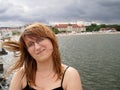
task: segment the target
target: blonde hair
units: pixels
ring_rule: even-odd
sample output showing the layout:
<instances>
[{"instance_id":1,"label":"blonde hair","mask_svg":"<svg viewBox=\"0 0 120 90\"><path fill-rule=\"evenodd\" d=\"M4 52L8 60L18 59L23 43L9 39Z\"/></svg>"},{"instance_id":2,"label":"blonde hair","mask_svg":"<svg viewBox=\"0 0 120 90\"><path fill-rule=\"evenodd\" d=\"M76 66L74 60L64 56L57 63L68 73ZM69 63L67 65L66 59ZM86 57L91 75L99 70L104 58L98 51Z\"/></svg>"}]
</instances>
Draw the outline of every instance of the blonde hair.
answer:
<instances>
[{"instance_id":1,"label":"blonde hair","mask_svg":"<svg viewBox=\"0 0 120 90\"><path fill-rule=\"evenodd\" d=\"M31 85L35 85L35 79L37 67L36 61L34 59L29 53L27 49L27 45L26 47L24 39L26 37L24 36L37 37L35 38L40 37L46 37L50 39L52 43L53 47L53 51L52 55L53 59L54 70L58 77L59 78L61 78L62 74L63 74L62 69L61 63L61 59L60 55L59 50L57 39L53 31L48 27L47 26L40 23L36 23L32 24L26 27L24 31L20 37L19 41L17 42L10 41L8 42L4 42L3 45L6 49L14 51L20 51L20 58L15 64L11 70L10 72L14 70L19 69L24 66L26 78L28 83ZM32 71L32 75L31 73Z\"/></svg>"}]
</instances>

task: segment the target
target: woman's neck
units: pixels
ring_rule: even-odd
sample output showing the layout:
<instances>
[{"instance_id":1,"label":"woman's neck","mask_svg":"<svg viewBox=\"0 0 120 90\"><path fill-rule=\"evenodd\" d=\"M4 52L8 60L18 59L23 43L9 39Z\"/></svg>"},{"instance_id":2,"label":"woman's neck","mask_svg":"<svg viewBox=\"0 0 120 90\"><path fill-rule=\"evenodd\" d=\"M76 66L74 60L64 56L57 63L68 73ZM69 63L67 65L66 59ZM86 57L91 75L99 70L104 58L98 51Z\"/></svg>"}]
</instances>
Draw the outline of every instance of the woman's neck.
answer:
<instances>
[{"instance_id":1,"label":"woman's neck","mask_svg":"<svg viewBox=\"0 0 120 90\"><path fill-rule=\"evenodd\" d=\"M36 71L37 76L39 76L43 79L51 77L51 74L52 76L54 72L53 67L53 61L51 60L48 61L40 63L37 63L37 73Z\"/></svg>"},{"instance_id":2,"label":"woman's neck","mask_svg":"<svg viewBox=\"0 0 120 90\"><path fill-rule=\"evenodd\" d=\"M37 72L42 72L49 71L53 70L53 62L52 58L48 60L46 60L43 62L37 62Z\"/></svg>"}]
</instances>

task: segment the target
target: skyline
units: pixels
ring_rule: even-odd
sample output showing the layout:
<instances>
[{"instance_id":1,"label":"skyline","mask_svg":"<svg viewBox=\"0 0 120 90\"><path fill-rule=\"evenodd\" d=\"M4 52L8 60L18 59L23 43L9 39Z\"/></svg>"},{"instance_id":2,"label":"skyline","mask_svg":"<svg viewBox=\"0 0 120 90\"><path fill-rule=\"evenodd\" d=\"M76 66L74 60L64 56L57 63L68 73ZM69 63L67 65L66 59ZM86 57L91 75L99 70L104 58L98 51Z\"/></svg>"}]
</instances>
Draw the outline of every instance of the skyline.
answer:
<instances>
[{"instance_id":1,"label":"skyline","mask_svg":"<svg viewBox=\"0 0 120 90\"><path fill-rule=\"evenodd\" d=\"M0 26L19 26L35 22L39 22L49 24L59 22L81 22L79 21L88 22L93 22L109 24L120 24L120 9L119 11L120 5L120 0L103 0L105 1L97 0L90 1L88 0L50 0L52 1L44 0L45 1L39 0L35 0L31 2L32 1L26 0L0 0L0 7L1 5L0 12Z\"/></svg>"}]
</instances>

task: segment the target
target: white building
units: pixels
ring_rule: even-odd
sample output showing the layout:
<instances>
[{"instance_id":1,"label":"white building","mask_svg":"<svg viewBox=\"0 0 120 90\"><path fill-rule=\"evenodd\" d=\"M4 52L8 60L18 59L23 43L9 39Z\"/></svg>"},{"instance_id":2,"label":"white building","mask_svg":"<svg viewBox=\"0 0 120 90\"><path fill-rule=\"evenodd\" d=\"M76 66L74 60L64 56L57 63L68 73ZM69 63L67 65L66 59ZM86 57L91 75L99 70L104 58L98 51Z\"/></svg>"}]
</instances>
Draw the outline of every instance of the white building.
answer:
<instances>
[{"instance_id":1,"label":"white building","mask_svg":"<svg viewBox=\"0 0 120 90\"><path fill-rule=\"evenodd\" d=\"M85 26L84 25L72 24L58 24L54 26L56 27L54 28L56 28L60 31L74 32L78 33L83 32L87 31L86 30Z\"/></svg>"}]
</instances>

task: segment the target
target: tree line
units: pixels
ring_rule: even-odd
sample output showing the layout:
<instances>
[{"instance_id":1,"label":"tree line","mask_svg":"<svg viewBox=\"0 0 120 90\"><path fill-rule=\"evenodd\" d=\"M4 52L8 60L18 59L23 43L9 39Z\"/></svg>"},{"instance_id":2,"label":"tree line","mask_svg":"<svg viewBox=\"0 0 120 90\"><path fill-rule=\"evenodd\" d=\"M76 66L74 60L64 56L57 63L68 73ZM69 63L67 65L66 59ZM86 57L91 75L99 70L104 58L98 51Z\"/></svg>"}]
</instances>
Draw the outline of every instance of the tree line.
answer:
<instances>
[{"instance_id":1,"label":"tree line","mask_svg":"<svg viewBox=\"0 0 120 90\"><path fill-rule=\"evenodd\" d=\"M109 25L103 24L99 25L95 24L91 24L90 26L86 26L86 30L87 32L98 31L101 29L99 28L114 28L118 31L120 31L120 25L115 24L113 25Z\"/></svg>"}]
</instances>

